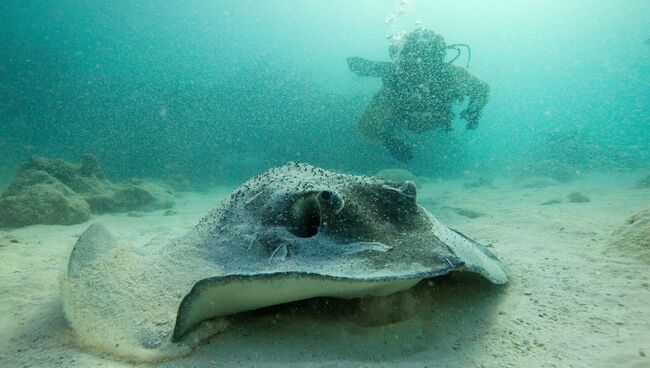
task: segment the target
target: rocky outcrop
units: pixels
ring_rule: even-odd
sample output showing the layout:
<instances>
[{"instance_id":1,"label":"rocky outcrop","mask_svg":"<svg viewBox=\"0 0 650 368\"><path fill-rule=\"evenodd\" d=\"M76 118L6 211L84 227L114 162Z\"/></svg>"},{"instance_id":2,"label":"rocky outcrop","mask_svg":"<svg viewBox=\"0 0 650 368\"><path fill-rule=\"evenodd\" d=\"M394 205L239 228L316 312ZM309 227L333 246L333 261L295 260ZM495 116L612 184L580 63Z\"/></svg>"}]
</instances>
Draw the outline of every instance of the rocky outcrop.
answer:
<instances>
[{"instance_id":1,"label":"rocky outcrop","mask_svg":"<svg viewBox=\"0 0 650 368\"><path fill-rule=\"evenodd\" d=\"M107 179L94 156L85 154L80 165L61 160L41 157L32 157L20 167L14 180L0 198L0 226L11 227L19 227L34 224L72 224L87 221L90 217L91 212L96 213L142 211L150 211L170 208L175 204L172 190L167 186L140 179L132 179L120 184L113 183Z\"/></svg>"},{"instance_id":2,"label":"rocky outcrop","mask_svg":"<svg viewBox=\"0 0 650 368\"><path fill-rule=\"evenodd\" d=\"M91 155L85 155L82 160L82 164L80 165L57 159L52 159L41 157L33 157L24 163L19 170L41 170L48 173L86 199L95 196L109 195L118 188L116 185L106 179L95 157Z\"/></svg>"},{"instance_id":3,"label":"rocky outcrop","mask_svg":"<svg viewBox=\"0 0 650 368\"><path fill-rule=\"evenodd\" d=\"M140 179L131 179L117 186L111 191L105 194L88 196L86 199L95 213L117 212L144 211L151 211L171 208L174 204L174 198L172 190L164 185L158 184Z\"/></svg>"},{"instance_id":4,"label":"rocky outcrop","mask_svg":"<svg viewBox=\"0 0 650 368\"><path fill-rule=\"evenodd\" d=\"M90 219L91 213L88 203L70 188L45 171L30 169L20 171L14 180L0 198L0 227L21 227L34 224L56 224L69 225L84 222Z\"/></svg>"}]
</instances>

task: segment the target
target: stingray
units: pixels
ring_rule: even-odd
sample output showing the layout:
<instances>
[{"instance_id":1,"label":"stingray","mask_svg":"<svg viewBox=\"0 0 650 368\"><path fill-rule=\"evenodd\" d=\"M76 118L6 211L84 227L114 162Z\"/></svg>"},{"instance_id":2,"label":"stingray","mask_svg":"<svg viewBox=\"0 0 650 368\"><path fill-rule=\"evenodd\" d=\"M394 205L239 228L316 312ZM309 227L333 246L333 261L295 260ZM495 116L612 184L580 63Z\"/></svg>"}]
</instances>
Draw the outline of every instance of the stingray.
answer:
<instances>
[{"instance_id":1,"label":"stingray","mask_svg":"<svg viewBox=\"0 0 650 368\"><path fill-rule=\"evenodd\" d=\"M156 360L190 351L202 339L223 329L225 317L249 310L317 297L352 298L381 297L410 288L421 280L457 271L478 273L494 284L505 284L508 279L504 266L489 250L466 236L441 224L425 209L417 204L415 183L408 181L397 183L370 177L341 174L300 163L289 163L252 178L223 200L186 235L170 241L153 241L143 246L135 246L116 240L102 224L94 223L82 234L72 250L63 283L64 307L67 319L83 343L102 351L140 360Z\"/></svg>"}]
</instances>

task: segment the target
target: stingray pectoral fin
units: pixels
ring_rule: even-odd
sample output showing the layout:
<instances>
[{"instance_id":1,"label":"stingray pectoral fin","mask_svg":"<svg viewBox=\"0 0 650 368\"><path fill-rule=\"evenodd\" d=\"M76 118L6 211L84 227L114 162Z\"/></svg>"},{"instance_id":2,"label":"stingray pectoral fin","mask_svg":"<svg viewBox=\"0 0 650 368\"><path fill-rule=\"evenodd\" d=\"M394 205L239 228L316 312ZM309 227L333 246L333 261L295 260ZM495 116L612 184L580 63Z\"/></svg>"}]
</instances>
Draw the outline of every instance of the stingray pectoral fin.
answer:
<instances>
[{"instance_id":1,"label":"stingray pectoral fin","mask_svg":"<svg viewBox=\"0 0 650 368\"><path fill-rule=\"evenodd\" d=\"M358 298L369 296L383 296L407 289L419 282L421 278L411 278L391 280L377 280L342 278L305 273L273 273L271 274L245 275L234 275L219 277L207 278L196 283L189 294L185 296L180 305L173 334L172 341L179 341L185 334L202 321L274 305L317 297Z\"/></svg>"},{"instance_id":2,"label":"stingray pectoral fin","mask_svg":"<svg viewBox=\"0 0 650 368\"><path fill-rule=\"evenodd\" d=\"M469 271L479 273L490 281L496 284L505 284L508 280L508 275L505 267L495 255L482 245L461 233L438 223L436 232L436 236L444 243L465 263L464 268Z\"/></svg>"},{"instance_id":3,"label":"stingray pectoral fin","mask_svg":"<svg viewBox=\"0 0 650 368\"><path fill-rule=\"evenodd\" d=\"M80 270L104 255L114 246L115 240L108 230L100 223L94 223L87 228L78 239L71 253L68 264L67 276L73 278L77 277Z\"/></svg>"}]
</instances>

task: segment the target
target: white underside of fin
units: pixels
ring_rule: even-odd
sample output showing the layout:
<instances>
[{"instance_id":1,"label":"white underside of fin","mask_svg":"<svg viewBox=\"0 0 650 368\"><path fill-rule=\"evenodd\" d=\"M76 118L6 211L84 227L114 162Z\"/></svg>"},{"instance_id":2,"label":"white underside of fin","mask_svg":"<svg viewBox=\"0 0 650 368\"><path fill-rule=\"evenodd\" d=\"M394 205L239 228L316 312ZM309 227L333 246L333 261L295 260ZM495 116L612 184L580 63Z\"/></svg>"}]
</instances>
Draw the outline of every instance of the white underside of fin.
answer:
<instances>
[{"instance_id":1,"label":"white underside of fin","mask_svg":"<svg viewBox=\"0 0 650 368\"><path fill-rule=\"evenodd\" d=\"M226 282L216 280L201 287L192 300L183 318L182 334L201 321L218 317L280 304L317 297L333 297L347 299L371 296L383 296L411 288L422 279L415 279L381 282L373 282L329 279L310 276L305 277L297 276L259 278L245 279Z\"/></svg>"}]
</instances>

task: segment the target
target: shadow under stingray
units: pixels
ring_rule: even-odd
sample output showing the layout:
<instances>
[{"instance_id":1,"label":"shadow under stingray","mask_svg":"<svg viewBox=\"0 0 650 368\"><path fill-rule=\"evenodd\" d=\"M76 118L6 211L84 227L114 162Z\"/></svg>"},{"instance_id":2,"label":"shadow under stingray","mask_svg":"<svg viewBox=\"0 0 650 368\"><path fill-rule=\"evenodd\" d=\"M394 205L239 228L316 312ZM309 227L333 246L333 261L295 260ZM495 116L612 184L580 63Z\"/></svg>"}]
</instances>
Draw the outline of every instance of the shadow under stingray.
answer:
<instances>
[{"instance_id":1,"label":"shadow under stingray","mask_svg":"<svg viewBox=\"0 0 650 368\"><path fill-rule=\"evenodd\" d=\"M318 298L276 306L239 314L230 318L230 325L228 329L200 346L198 351L188 357L163 364L175 367L185 359L215 361L223 365L248 363L257 365L318 364L329 361L344 361L371 364L397 362L429 362L458 364L459 350L480 360L485 350L480 340L488 338L493 320L498 316L495 310L505 293L505 286L494 285L477 274L459 272L448 275L425 280L388 303L382 303L381 297L368 301ZM367 303L378 303L376 308L368 308ZM374 326L383 319L387 319L386 324ZM401 314L402 321L390 323L393 318L399 319Z\"/></svg>"}]
</instances>

